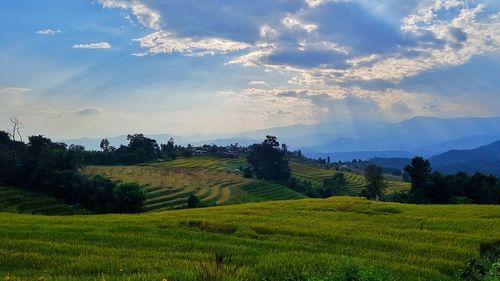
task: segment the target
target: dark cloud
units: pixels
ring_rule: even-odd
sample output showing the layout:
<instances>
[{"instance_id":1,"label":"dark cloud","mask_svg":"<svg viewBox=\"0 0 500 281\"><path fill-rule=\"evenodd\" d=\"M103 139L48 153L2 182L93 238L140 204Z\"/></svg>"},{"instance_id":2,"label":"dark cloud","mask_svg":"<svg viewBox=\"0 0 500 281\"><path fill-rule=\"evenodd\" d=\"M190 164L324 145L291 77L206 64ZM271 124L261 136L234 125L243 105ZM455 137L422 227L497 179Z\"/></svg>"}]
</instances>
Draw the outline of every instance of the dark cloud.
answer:
<instances>
[{"instance_id":1,"label":"dark cloud","mask_svg":"<svg viewBox=\"0 0 500 281\"><path fill-rule=\"evenodd\" d=\"M76 115L83 116L92 116L101 114L103 111L102 109L93 107L89 107L87 108L83 108L76 111L75 112Z\"/></svg>"}]
</instances>

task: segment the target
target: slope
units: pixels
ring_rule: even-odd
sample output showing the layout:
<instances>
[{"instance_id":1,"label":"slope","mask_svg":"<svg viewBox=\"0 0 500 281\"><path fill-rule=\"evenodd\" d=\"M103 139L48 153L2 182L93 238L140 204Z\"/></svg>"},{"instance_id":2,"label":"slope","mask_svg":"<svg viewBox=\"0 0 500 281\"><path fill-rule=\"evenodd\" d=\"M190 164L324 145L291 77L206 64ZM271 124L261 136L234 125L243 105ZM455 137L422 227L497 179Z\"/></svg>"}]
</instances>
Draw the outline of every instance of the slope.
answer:
<instances>
[{"instance_id":1,"label":"slope","mask_svg":"<svg viewBox=\"0 0 500 281\"><path fill-rule=\"evenodd\" d=\"M500 206L470 205L419 205L373 202L359 198L336 197L328 199L309 199L242 204L209 208L148 213L135 215L115 215L46 217L33 215L1 214L0 273L14 280L33 280L42 275L46 281L107 280L149 281L166 279L187 281L196 280L196 274L214 251L233 257L229 265L239 268L235 280L265 280L269 281L288 280L321 280L329 270L347 267L350 273L358 269L377 280L452 280L469 255L476 254L479 243L500 239Z\"/></svg>"}]
</instances>

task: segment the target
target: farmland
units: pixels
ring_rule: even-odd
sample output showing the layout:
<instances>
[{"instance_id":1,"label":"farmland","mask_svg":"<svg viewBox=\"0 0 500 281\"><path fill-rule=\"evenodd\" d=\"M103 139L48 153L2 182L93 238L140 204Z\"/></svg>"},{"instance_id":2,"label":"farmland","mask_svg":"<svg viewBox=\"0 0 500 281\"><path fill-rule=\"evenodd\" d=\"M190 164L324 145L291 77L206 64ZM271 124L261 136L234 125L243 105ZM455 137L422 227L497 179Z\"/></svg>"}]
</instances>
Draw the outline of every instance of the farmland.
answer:
<instances>
[{"instance_id":1,"label":"farmland","mask_svg":"<svg viewBox=\"0 0 500 281\"><path fill-rule=\"evenodd\" d=\"M145 186L147 197L145 211L157 211L182 208L186 207L188 195L192 193L198 196L203 204L210 206L246 202L256 202L260 201L294 199L304 198L304 196L280 184L252 179L246 179L238 172L234 171L240 167L247 165L244 158L191 157L169 161L131 166L90 166L83 168L87 174L101 174L116 180L128 182L137 182ZM310 180L315 187L320 187L324 179L332 176L337 171L324 169L324 167L291 161L290 165L293 175L302 180ZM349 190L352 195L358 195L364 187L364 177L354 173L345 172ZM396 191L409 189L409 183L393 181L387 181L388 188L386 192L390 193Z\"/></svg>"},{"instance_id":2,"label":"farmland","mask_svg":"<svg viewBox=\"0 0 500 281\"><path fill-rule=\"evenodd\" d=\"M420 205L374 202L359 198L333 197L328 199L307 199L243 204L206 208L147 213L131 215L44 216L1 213L0 274L15 280L35 280L43 275L45 281L104 280L201 280L197 274L202 263L210 260L211 253L218 250L233 257L229 265L238 269L232 280L340 280L322 278L343 268L359 271L375 280L452 280L468 256L476 254L479 243L500 238L500 206L474 205Z\"/></svg>"},{"instance_id":3,"label":"farmland","mask_svg":"<svg viewBox=\"0 0 500 281\"><path fill-rule=\"evenodd\" d=\"M7 187L0 187L0 212L25 213L32 214L55 215L68 215L81 213L84 212L70 205L65 204L51 197L41 195L24 191L20 189Z\"/></svg>"}]
</instances>

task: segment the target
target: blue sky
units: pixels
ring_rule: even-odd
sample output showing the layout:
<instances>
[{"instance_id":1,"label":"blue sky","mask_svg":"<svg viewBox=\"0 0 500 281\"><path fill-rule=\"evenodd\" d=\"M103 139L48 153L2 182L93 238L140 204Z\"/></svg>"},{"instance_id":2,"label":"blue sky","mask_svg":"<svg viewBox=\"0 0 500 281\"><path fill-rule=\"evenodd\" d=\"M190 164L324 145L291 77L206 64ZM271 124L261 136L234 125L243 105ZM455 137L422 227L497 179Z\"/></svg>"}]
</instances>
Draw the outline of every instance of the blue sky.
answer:
<instances>
[{"instance_id":1,"label":"blue sky","mask_svg":"<svg viewBox=\"0 0 500 281\"><path fill-rule=\"evenodd\" d=\"M233 134L254 129L295 124L310 124L334 121L379 120L396 121L420 115L447 117L500 115L500 4L497 0L470 1L450 0L254 0L129 0L5 0L0 2L0 125L7 129L10 117L16 116L23 122L25 134L43 134L60 138L111 136L133 132L199 135Z\"/></svg>"}]
</instances>

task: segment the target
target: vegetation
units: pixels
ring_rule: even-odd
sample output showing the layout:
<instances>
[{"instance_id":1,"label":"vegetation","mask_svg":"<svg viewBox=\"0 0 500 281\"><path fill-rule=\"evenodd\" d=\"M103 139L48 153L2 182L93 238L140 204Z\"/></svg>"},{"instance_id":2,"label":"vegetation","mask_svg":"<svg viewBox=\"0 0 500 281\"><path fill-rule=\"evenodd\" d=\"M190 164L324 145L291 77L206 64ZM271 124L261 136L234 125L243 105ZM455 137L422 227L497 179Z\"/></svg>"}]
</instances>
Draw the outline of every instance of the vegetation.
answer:
<instances>
[{"instance_id":1,"label":"vegetation","mask_svg":"<svg viewBox=\"0 0 500 281\"><path fill-rule=\"evenodd\" d=\"M64 215L83 214L87 212L80 208L70 205L64 203L51 197L32 192L28 192L18 188L6 187L0 187L0 212L36 214L49 215Z\"/></svg>"},{"instance_id":2,"label":"vegetation","mask_svg":"<svg viewBox=\"0 0 500 281\"><path fill-rule=\"evenodd\" d=\"M69 216L50 217L33 215L2 214L0 238L0 272L14 280L34 280L43 276L45 281L108 280L180 280L184 281L207 280L200 277L215 272L216 280L316 281L324 280L457 280L470 256L475 255L480 244L500 240L500 206L474 205L416 205L368 201L362 198L332 197L328 199L309 199L245 204L142 214Z\"/></svg>"},{"instance_id":3,"label":"vegetation","mask_svg":"<svg viewBox=\"0 0 500 281\"><path fill-rule=\"evenodd\" d=\"M383 173L383 169L379 166L372 164L365 167L365 175L366 187L365 191L367 198L373 199L378 198L382 195L384 190L386 186L385 185Z\"/></svg>"},{"instance_id":4,"label":"vegetation","mask_svg":"<svg viewBox=\"0 0 500 281\"><path fill-rule=\"evenodd\" d=\"M74 145L68 148L65 144L53 142L49 139L42 136L30 136L27 144L22 142L10 139L8 133L0 131L0 185L18 187L27 191L52 196L68 204L77 205L97 213L122 212L120 198L116 197L118 186L113 182L99 175L93 176L84 175L77 170L83 148ZM138 206L142 206L141 197L136 197L137 202L133 202Z\"/></svg>"},{"instance_id":5,"label":"vegetation","mask_svg":"<svg viewBox=\"0 0 500 281\"><path fill-rule=\"evenodd\" d=\"M461 172L454 175L444 175L438 172L432 172L429 161L417 156L405 169L411 178L412 188L408 193L399 195L398 201L420 203L465 203L488 204L500 204L500 180L494 176L490 175L489 176L479 173L469 176L465 173Z\"/></svg>"},{"instance_id":6,"label":"vegetation","mask_svg":"<svg viewBox=\"0 0 500 281\"><path fill-rule=\"evenodd\" d=\"M257 178L265 180L285 181L290 178L291 174L288 164L286 145L283 150L279 147L279 143L275 136L266 136L266 139L260 144L255 144L250 147L250 152L247 158L247 160L253 172Z\"/></svg>"}]
</instances>

